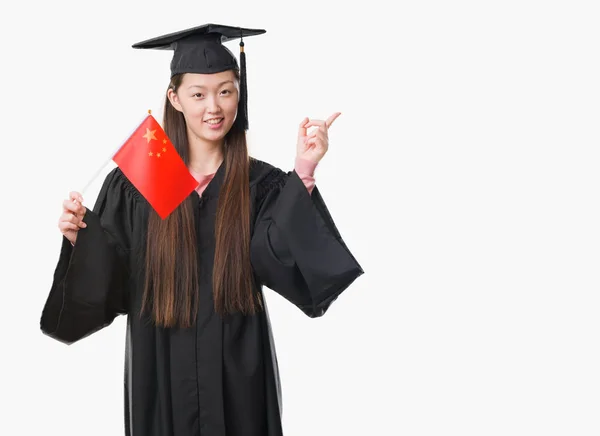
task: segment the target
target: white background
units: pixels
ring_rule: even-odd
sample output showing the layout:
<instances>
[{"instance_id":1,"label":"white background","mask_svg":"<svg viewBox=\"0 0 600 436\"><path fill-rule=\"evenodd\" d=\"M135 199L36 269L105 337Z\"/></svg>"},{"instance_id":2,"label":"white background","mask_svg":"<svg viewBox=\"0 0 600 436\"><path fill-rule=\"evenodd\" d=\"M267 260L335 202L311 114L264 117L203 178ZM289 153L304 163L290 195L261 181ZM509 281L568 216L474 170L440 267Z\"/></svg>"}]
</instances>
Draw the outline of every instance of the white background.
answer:
<instances>
[{"instance_id":1,"label":"white background","mask_svg":"<svg viewBox=\"0 0 600 436\"><path fill-rule=\"evenodd\" d=\"M288 170L293 163L297 126L304 116L323 119L336 111L343 112L330 130L330 151L317 169L317 182L345 240L366 271L321 319L312 320L271 291L268 295L284 390L284 426L287 436L364 435L438 436L443 435L600 435L600 241L598 208L600 116L599 14L593 1L413 2L387 3L377 0L355 4L307 0L300 2L187 2L143 0L114 2L38 1L4 5L0 11L2 96L2 277L0 387L2 435L59 434L63 436L123 435L123 359L125 318L69 348L41 334L38 321L51 284L61 239L57 226L62 201L70 190L80 190L149 109L160 115L169 73L170 52L132 50L134 42L209 22L267 29L266 35L246 39L249 81L251 154ZM84 197L89 207L109 166ZM237 54L237 41L227 45Z\"/></svg>"}]
</instances>

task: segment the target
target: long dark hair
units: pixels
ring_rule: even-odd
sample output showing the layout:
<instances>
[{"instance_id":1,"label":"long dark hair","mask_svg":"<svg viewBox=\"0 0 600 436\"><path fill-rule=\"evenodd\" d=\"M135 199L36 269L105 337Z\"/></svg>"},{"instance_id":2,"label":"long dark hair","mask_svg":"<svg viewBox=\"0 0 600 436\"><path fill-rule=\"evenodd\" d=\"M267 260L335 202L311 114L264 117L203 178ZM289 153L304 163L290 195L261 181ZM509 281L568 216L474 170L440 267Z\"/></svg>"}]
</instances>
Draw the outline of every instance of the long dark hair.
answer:
<instances>
[{"instance_id":1,"label":"long dark hair","mask_svg":"<svg viewBox=\"0 0 600 436\"><path fill-rule=\"evenodd\" d=\"M225 177L219 193L215 225L215 254L213 270L213 298L215 311L223 315L236 312L253 315L261 306L260 298L253 292L250 256L250 205L249 182L249 158L245 132L236 120L225 138L224 151ZM145 279L142 312L151 307L152 319L157 326L187 328L194 324L198 307L199 286L197 245L192 197L182 202L164 221L151 209L149 215L145 265L146 275ZM188 138L184 116L172 106L166 97L163 123L165 131L185 163L189 164ZM168 87L176 92L181 84L183 75L175 75ZM238 82L240 72L235 71Z\"/></svg>"}]
</instances>

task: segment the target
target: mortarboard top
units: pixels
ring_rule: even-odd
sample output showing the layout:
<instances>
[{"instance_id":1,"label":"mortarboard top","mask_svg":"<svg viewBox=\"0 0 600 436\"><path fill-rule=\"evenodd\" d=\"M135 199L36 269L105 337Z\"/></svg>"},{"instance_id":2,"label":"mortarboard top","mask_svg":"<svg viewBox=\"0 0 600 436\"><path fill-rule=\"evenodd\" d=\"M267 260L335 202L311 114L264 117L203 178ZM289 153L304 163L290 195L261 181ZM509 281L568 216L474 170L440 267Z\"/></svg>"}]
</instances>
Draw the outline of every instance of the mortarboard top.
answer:
<instances>
[{"instance_id":1,"label":"mortarboard top","mask_svg":"<svg viewBox=\"0 0 600 436\"><path fill-rule=\"evenodd\" d=\"M237 60L231 51L221 43L240 38L240 102L241 115L245 117L243 128L247 129L247 104L246 63L243 38L266 33L264 29L252 29L213 24L206 24L200 26L164 35L133 44L132 48L143 49L174 50L174 54L170 66L172 78L175 74L188 73L210 74L238 68Z\"/></svg>"}]
</instances>

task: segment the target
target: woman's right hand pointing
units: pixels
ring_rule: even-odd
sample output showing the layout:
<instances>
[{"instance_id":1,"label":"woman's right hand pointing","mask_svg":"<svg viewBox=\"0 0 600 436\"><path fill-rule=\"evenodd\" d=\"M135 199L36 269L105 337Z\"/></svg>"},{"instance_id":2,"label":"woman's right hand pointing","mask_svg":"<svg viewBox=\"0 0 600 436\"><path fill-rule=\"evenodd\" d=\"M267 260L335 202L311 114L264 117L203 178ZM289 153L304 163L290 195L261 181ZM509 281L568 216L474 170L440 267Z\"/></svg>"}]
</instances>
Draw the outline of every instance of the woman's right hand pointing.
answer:
<instances>
[{"instance_id":1,"label":"woman's right hand pointing","mask_svg":"<svg viewBox=\"0 0 600 436\"><path fill-rule=\"evenodd\" d=\"M80 228L84 228L88 225L82 221L87 209L82 205L83 201L82 195L77 192L70 192L70 199L63 201L63 212L59 220L58 227L62 234L73 244L75 244L77 238L77 234Z\"/></svg>"}]
</instances>

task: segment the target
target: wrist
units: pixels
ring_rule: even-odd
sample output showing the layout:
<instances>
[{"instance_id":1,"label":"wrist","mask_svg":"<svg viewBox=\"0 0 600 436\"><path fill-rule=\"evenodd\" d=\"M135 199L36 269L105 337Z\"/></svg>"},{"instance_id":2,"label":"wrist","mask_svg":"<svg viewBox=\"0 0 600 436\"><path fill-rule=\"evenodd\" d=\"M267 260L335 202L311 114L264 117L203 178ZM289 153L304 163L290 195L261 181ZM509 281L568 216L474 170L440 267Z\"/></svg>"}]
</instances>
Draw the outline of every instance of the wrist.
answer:
<instances>
[{"instance_id":1,"label":"wrist","mask_svg":"<svg viewBox=\"0 0 600 436\"><path fill-rule=\"evenodd\" d=\"M308 159L300 157L301 156L296 156L295 163L295 169L298 174L306 175L310 176L314 176L315 171L318 164L318 162L314 162Z\"/></svg>"}]
</instances>

